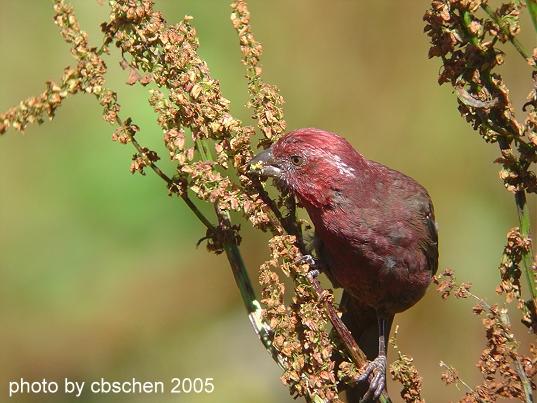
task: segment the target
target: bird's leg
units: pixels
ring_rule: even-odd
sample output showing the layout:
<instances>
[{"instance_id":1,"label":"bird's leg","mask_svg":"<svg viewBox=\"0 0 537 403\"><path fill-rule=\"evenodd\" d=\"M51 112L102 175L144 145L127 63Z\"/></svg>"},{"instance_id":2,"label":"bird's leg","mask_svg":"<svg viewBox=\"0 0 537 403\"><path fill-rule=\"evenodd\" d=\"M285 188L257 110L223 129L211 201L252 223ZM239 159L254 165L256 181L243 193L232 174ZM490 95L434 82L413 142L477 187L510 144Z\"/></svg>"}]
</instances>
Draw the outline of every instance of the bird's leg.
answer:
<instances>
[{"instance_id":1,"label":"bird's leg","mask_svg":"<svg viewBox=\"0 0 537 403\"><path fill-rule=\"evenodd\" d=\"M370 375L373 375L369 381L369 386L368 390L363 397L363 401L366 401L370 399L374 401L378 399L384 390L386 385L386 369L387 363L385 342L386 344L386 321L383 316L377 315L379 334L378 342L379 352L377 357L367 365L365 372L356 380L360 382L369 379Z\"/></svg>"}]
</instances>

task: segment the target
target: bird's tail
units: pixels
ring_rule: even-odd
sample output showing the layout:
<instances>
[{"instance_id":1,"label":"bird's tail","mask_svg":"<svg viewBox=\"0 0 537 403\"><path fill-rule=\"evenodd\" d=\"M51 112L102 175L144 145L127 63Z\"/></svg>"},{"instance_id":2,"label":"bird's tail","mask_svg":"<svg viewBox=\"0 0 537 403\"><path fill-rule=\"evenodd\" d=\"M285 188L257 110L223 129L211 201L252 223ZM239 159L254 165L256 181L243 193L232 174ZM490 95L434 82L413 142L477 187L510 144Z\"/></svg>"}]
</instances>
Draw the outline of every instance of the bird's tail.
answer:
<instances>
[{"instance_id":1,"label":"bird's tail","mask_svg":"<svg viewBox=\"0 0 537 403\"><path fill-rule=\"evenodd\" d=\"M366 355L369 361L376 358L378 354L378 325L376 313L374 309L359 302L344 290L339 308L342 312L342 320L351 332L358 345ZM367 391L368 386L365 382L361 384L357 384L346 391L347 403L358 403L365 392ZM386 323L386 338L388 338L393 320L393 315ZM339 364L336 358L336 364Z\"/></svg>"}]
</instances>

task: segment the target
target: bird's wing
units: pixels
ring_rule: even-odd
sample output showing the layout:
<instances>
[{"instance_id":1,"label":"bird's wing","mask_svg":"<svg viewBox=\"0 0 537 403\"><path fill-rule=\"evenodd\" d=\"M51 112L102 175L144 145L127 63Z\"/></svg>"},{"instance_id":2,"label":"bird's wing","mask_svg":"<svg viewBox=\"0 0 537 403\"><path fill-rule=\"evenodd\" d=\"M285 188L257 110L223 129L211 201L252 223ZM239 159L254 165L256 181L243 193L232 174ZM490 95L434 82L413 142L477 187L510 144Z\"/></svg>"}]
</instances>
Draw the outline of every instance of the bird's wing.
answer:
<instances>
[{"instance_id":1,"label":"bird's wing","mask_svg":"<svg viewBox=\"0 0 537 403\"><path fill-rule=\"evenodd\" d=\"M420 249L425 256L428 268L433 274L436 273L438 266L438 239L437 226L435 220L434 208L430 197L426 189L410 177L400 172L387 167L379 163L372 162L377 168L384 172L386 178L386 184L390 189L389 196L385 198L384 213L388 217L391 212L395 212L406 225L407 228L413 228L413 233L409 234L409 238L417 242ZM383 230L390 231L389 225ZM382 224L382 219L378 221Z\"/></svg>"}]
</instances>

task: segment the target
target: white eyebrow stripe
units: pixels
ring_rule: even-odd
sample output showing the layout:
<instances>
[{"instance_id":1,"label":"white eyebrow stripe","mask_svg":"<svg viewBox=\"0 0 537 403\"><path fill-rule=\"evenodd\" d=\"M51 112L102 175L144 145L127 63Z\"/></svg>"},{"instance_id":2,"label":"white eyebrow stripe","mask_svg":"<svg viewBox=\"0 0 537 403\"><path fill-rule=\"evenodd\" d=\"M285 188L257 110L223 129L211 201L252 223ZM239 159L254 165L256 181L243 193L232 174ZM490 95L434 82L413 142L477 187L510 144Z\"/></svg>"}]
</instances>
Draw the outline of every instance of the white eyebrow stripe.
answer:
<instances>
[{"instance_id":1,"label":"white eyebrow stripe","mask_svg":"<svg viewBox=\"0 0 537 403\"><path fill-rule=\"evenodd\" d=\"M351 167L342 160L340 156L329 153L326 153L329 158L328 159L338 170L340 174L344 175L348 177L354 177L355 175L355 169Z\"/></svg>"},{"instance_id":2,"label":"white eyebrow stripe","mask_svg":"<svg viewBox=\"0 0 537 403\"><path fill-rule=\"evenodd\" d=\"M344 162L343 162L339 156L335 155L334 156L335 164L341 174L351 177L352 177L356 176L354 175L355 169L351 167Z\"/></svg>"}]
</instances>

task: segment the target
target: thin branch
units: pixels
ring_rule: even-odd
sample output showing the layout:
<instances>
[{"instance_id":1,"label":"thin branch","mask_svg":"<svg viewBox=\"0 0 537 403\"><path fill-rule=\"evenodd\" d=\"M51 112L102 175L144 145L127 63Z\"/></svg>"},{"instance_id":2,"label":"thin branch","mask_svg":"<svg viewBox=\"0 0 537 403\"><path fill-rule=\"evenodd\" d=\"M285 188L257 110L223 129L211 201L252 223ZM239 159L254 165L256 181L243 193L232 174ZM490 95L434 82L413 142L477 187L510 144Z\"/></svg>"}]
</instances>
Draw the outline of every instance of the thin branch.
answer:
<instances>
[{"instance_id":1,"label":"thin branch","mask_svg":"<svg viewBox=\"0 0 537 403\"><path fill-rule=\"evenodd\" d=\"M318 279L315 276L309 275L307 277L317 297L322 303L335 330L345 347L349 356L358 369L368 363L368 360L366 356L360 348L346 325L342 321L330 299L325 298L326 292L322 287ZM391 403L391 400L386 391L383 391L381 396L379 399L381 403ZM371 374L370 379L374 376Z\"/></svg>"},{"instance_id":2,"label":"thin branch","mask_svg":"<svg viewBox=\"0 0 537 403\"><path fill-rule=\"evenodd\" d=\"M533 252L531 246L528 251L524 252L522 256L522 264L531 298L528 302L531 315L535 315L537 311L537 274L532 267ZM522 188L515 193L515 201L517 212L520 233L523 238L530 238L530 214L525 192ZM501 152L512 152L511 142L504 137L498 137L498 145ZM490 93L493 93L495 86L492 81L490 72L484 72L484 81L486 86ZM537 323L532 319L533 332L537 334ZM519 136L513 135L512 139L520 138Z\"/></svg>"},{"instance_id":3,"label":"thin branch","mask_svg":"<svg viewBox=\"0 0 537 403\"><path fill-rule=\"evenodd\" d=\"M519 230L522 237L526 239L530 237L530 214L525 192L523 191L518 191L515 195L515 199L519 223ZM523 254L522 259L523 267L532 299L535 306L537 299L537 274L532 267L533 262L532 261L533 253L531 248ZM537 307L534 306L534 312ZM537 328L533 330L537 332Z\"/></svg>"},{"instance_id":4,"label":"thin branch","mask_svg":"<svg viewBox=\"0 0 537 403\"><path fill-rule=\"evenodd\" d=\"M533 305L530 309L533 315L537 310L537 274L532 268L532 263L533 253L531 249L522 255L522 264L531 297L531 301L527 302ZM520 190L515 193L515 200L521 236L525 238L530 238L530 215L524 190ZM486 116L481 116L482 123L492 130L505 136L498 138L498 142L501 152L507 151L512 152L512 148L510 142L507 138L512 139L520 143L524 143L524 141L518 134L511 131L507 127L507 132L501 127L494 124L490 125ZM484 3L480 6L500 28L523 58L527 60L530 56L518 40L509 33L502 24L495 13L488 4ZM465 24L465 28L470 37L470 42L478 47L478 41L475 35L471 34L468 29L468 24L471 22L470 13L466 11L463 16ZM482 71L486 87L490 93L494 93L496 87L493 83L489 72ZM535 20L537 9L537 1L529 1L530 13L535 24ZM537 332L535 325L533 331Z\"/></svg>"},{"instance_id":5,"label":"thin branch","mask_svg":"<svg viewBox=\"0 0 537 403\"><path fill-rule=\"evenodd\" d=\"M534 317L537 311L537 274L533 268L533 249L530 247L527 251L523 252L521 261L528 287L530 296L530 300L527 301L528 307L532 316L532 329L534 333L537 333L537 324ZM526 239L530 238L530 213L526 198L526 194L524 190L518 190L515 194L515 202L517 211L517 215L519 223L519 230L522 237ZM498 143L501 151L511 150L511 146L503 139L499 139Z\"/></svg>"},{"instance_id":6,"label":"thin branch","mask_svg":"<svg viewBox=\"0 0 537 403\"><path fill-rule=\"evenodd\" d=\"M515 371L516 371L523 388L525 401L527 403L533 403L534 401L532 393L532 389L531 382L528 377L524 368L519 358L517 353L515 352L512 358L515 366ZM510 319L507 312L502 312L498 315L486 301L478 296L467 290L468 295L475 299L488 311L499 319L501 324L504 328L510 328L511 324Z\"/></svg>"},{"instance_id":7,"label":"thin branch","mask_svg":"<svg viewBox=\"0 0 537 403\"><path fill-rule=\"evenodd\" d=\"M503 33L509 40L515 48L520 55L526 60L530 59L531 57L517 38L512 36L505 28L494 12L491 8L487 3L481 3L481 7L488 15L499 27Z\"/></svg>"},{"instance_id":8,"label":"thin branch","mask_svg":"<svg viewBox=\"0 0 537 403\"><path fill-rule=\"evenodd\" d=\"M318 298L323 304L330 320L339 337L340 337L343 342L350 357L356 366L359 368L368 363L367 357L359 347L352 335L339 316L337 311L331 302L325 296L327 291L322 288L318 279L308 274L308 279L312 287Z\"/></svg>"},{"instance_id":9,"label":"thin branch","mask_svg":"<svg viewBox=\"0 0 537 403\"><path fill-rule=\"evenodd\" d=\"M474 389L468 385L465 381L456 374L456 385L459 390L458 385L459 383L463 385L467 390L470 393L475 393ZM454 368L446 364L445 362L441 361L440 363L440 367L442 368L446 368L447 370L451 372L455 372ZM480 398L479 402L484 402Z\"/></svg>"},{"instance_id":10,"label":"thin branch","mask_svg":"<svg viewBox=\"0 0 537 403\"><path fill-rule=\"evenodd\" d=\"M288 213L288 214L284 219L286 226L289 227L290 233L296 236L296 242L298 246L301 251L306 252L306 249L302 232L302 228L298 221L297 216L297 207L297 203L295 198L292 194L288 194L284 196L284 200Z\"/></svg>"},{"instance_id":11,"label":"thin branch","mask_svg":"<svg viewBox=\"0 0 537 403\"><path fill-rule=\"evenodd\" d=\"M278 232L282 233L285 231L289 233L286 228L284 219L280 211L274 202L269 196L262 184L256 176L252 175L250 178L254 187L258 193L260 198L269 208L274 216L275 220L273 220L273 223Z\"/></svg>"},{"instance_id":12,"label":"thin branch","mask_svg":"<svg viewBox=\"0 0 537 403\"><path fill-rule=\"evenodd\" d=\"M215 210L219 221L219 229L222 233L224 238L223 243L226 256L231 266L235 281L240 291L241 296L248 313L250 321L255 331L263 345L277 363L283 368L282 359L272 344L270 328L263 322L262 315L262 309L254 291L238 246L232 230L230 217L228 212L220 210L215 206Z\"/></svg>"},{"instance_id":13,"label":"thin branch","mask_svg":"<svg viewBox=\"0 0 537 403\"><path fill-rule=\"evenodd\" d=\"M514 356L513 359L516 371L523 388L525 401L527 403L532 403L534 402L532 390L532 384L527 375L523 365L519 358L518 354L515 354L515 358ZM499 315L501 323L506 327L510 327L511 325L509 317L505 311Z\"/></svg>"},{"instance_id":14,"label":"thin branch","mask_svg":"<svg viewBox=\"0 0 537 403\"><path fill-rule=\"evenodd\" d=\"M192 201L189 197L186 191L178 193L185 202L190 209L196 216L205 226L208 230L214 232L215 228L214 226L205 216ZM169 189L177 184L157 166L153 161L149 160L148 166L162 179L167 183ZM130 141L136 149L141 155L145 155L144 149L139 143L131 132L127 130ZM121 127L123 124L121 118L117 115L116 120L117 124Z\"/></svg>"},{"instance_id":15,"label":"thin branch","mask_svg":"<svg viewBox=\"0 0 537 403\"><path fill-rule=\"evenodd\" d=\"M231 266L234 278L250 320L252 327L265 348L282 369L284 368L282 358L272 344L271 329L267 324L263 322L261 305L258 301L241 254L234 232L229 212L218 208L216 202L214 207L218 221L218 228L216 229L222 238L223 247L227 258ZM213 157L204 139L197 138L196 142L196 146L205 161L213 161Z\"/></svg>"},{"instance_id":16,"label":"thin branch","mask_svg":"<svg viewBox=\"0 0 537 403\"><path fill-rule=\"evenodd\" d=\"M537 0L526 0L526 4L530 14L535 31L537 31Z\"/></svg>"}]
</instances>

